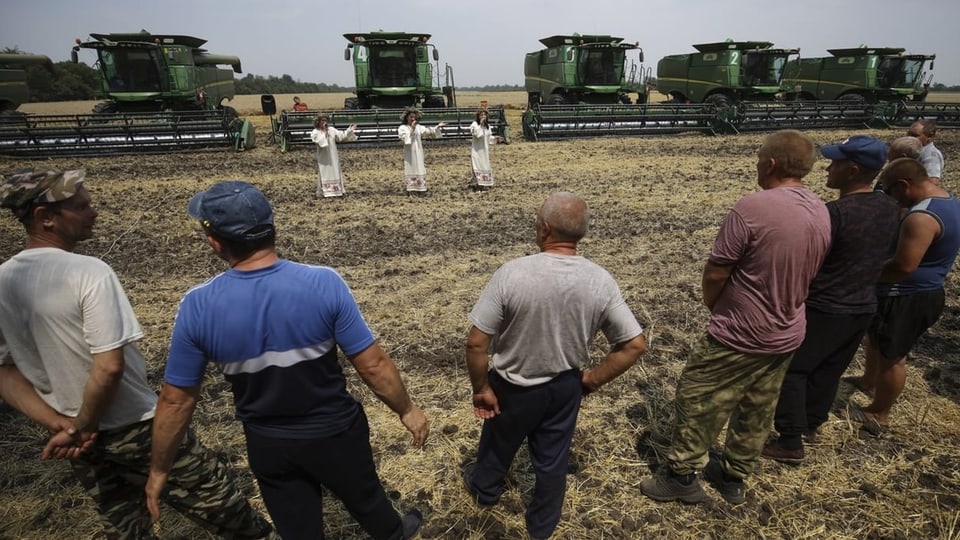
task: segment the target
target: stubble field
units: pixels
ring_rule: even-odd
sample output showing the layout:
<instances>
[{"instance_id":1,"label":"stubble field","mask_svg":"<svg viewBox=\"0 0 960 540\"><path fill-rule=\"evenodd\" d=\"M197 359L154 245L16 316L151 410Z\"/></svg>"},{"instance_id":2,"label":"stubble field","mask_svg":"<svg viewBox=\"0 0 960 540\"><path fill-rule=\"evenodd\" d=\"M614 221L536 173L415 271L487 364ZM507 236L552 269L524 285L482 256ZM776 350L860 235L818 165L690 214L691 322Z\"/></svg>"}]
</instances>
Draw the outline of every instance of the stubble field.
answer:
<instances>
[{"instance_id":1,"label":"stubble field","mask_svg":"<svg viewBox=\"0 0 960 540\"><path fill-rule=\"evenodd\" d=\"M908 386L895 408L891 433L875 439L835 416L824 426L820 444L809 447L807 463L794 467L763 461L748 482L747 503L731 508L709 487L710 501L700 506L655 503L640 495L638 485L657 465L670 441L673 392L691 345L704 331L708 315L699 298L700 272L722 217L740 196L756 190L755 162L762 135L594 139L531 143L519 140L522 93L460 94L461 105L474 106L483 100L507 106L515 142L492 149L497 187L480 196L468 190L469 150L463 143L431 145L426 149L430 197L410 199L403 194L401 148L340 147L348 197L331 200L315 199L316 164L307 147L284 153L264 142L269 119L260 114L259 96L239 96L232 105L257 124L261 145L242 154L225 151L174 155L54 159L30 162L0 158L0 173L20 168L85 168L99 214L94 238L79 247L79 252L103 258L117 270L147 336L141 341L151 378L159 389L174 314L180 296L191 286L223 270L184 212L190 195L222 179L245 179L259 186L274 203L281 255L290 259L335 267L351 286L368 323L397 362L412 396L431 418L432 434L424 450L413 450L399 420L367 390L348 366L349 385L370 416L372 443L383 483L399 508L419 506L425 513L423 538L524 538L523 509L532 492L533 476L525 450L518 454L502 504L489 510L476 507L462 488L461 467L474 459L481 423L473 417L463 355L468 313L492 272L506 260L533 252L534 209L549 194L563 189L581 194L591 206L591 228L581 253L610 270L644 328L651 348L640 364L584 402L574 440L563 517L555 539L697 538L960 538L960 279L955 271L948 278L945 314L915 350L908 367ZM0 539L93 538L99 530L93 508L64 463L38 460L45 434L15 412L0 411ZM205 443L232 464L255 505L262 508L226 383L211 369L194 424ZM340 504L328 498L323 510L328 538L365 538ZM23 248L23 232L13 217L0 219L0 261ZM207 534L167 510L161 521L162 538L207 538ZM944 130L936 138L947 159L946 188L956 192L952 163L960 154L960 134ZM91 103L24 105L26 112L87 112ZM824 187L826 160L821 159L806 182L827 201L836 195ZM343 95L301 95L314 108L339 108ZM820 145L841 141L848 132L809 131ZM836 407L867 400L843 386ZM591 353L591 363L602 358L607 345L600 336ZM894 131L864 131L888 140L901 134ZM849 371L858 373L864 357L859 352ZM275 96L279 108L292 102L292 96Z\"/></svg>"}]
</instances>

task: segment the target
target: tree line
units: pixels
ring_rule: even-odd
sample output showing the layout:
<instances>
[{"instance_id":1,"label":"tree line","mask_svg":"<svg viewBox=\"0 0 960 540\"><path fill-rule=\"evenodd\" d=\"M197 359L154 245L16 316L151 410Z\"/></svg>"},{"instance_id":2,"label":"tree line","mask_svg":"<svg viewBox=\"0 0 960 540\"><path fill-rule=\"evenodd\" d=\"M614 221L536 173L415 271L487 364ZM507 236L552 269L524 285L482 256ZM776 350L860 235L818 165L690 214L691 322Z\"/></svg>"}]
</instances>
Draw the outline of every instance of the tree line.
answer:
<instances>
[{"instance_id":1,"label":"tree line","mask_svg":"<svg viewBox=\"0 0 960 540\"><path fill-rule=\"evenodd\" d=\"M100 72L86 64L63 61L54 64L49 68L42 66L26 66L27 83L31 93L31 101L40 102L90 100L102 97ZM235 94L283 94L338 93L353 92L353 87L323 83L301 82L287 74L277 77L248 74L243 77L235 79ZM501 84L469 87L459 87L457 91L478 91L487 92L524 91L523 86ZM931 87L931 92L960 92L960 85L949 86L942 83L934 83ZM8 50L4 52L16 52Z\"/></svg>"}]
</instances>

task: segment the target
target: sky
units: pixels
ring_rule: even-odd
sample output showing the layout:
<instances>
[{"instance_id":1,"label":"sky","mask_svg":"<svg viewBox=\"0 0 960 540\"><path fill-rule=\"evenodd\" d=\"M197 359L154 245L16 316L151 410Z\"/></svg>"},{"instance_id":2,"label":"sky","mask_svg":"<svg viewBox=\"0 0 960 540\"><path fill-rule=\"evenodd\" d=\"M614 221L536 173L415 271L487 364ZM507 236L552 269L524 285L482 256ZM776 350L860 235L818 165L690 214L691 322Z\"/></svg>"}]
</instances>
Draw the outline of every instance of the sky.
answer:
<instances>
[{"instance_id":1,"label":"sky","mask_svg":"<svg viewBox=\"0 0 960 540\"><path fill-rule=\"evenodd\" d=\"M727 40L773 42L777 48L799 48L802 57L828 56L827 49L868 46L905 48L908 52L937 54L933 81L949 85L960 85L960 35L955 26L960 17L960 0L807 0L787 3L768 0L688 0L677 2L630 0L489 0L479 1L409 0L287 0L280 2L257 0L170 0L147 2L136 0L0 0L0 47L47 55L54 61L67 60L75 38L88 39L90 33L136 32L142 29L155 33L189 35L206 39L209 52L240 57L244 74L287 76L300 81L353 86L352 63L344 61L345 33L385 30L432 34L431 42L439 49L441 68L447 63L453 68L456 87L523 83L523 55L541 49L539 38L569 33L614 35L639 44L645 55L644 66L656 69L657 60L666 55L693 52L692 44ZM96 60L93 51L82 50L79 60L90 65Z\"/></svg>"}]
</instances>

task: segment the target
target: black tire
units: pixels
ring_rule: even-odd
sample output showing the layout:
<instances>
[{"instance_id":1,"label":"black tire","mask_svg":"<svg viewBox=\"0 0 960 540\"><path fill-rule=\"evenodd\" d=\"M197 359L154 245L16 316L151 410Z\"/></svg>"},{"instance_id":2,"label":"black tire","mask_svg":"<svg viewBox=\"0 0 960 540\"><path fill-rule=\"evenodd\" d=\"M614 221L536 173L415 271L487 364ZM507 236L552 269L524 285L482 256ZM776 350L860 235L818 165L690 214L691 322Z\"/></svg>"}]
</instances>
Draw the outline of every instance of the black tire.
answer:
<instances>
[{"instance_id":1,"label":"black tire","mask_svg":"<svg viewBox=\"0 0 960 540\"><path fill-rule=\"evenodd\" d=\"M851 105L862 104L866 102L865 98L862 94L852 93L848 93L840 96L839 101Z\"/></svg>"},{"instance_id":2,"label":"black tire","mask_svg":"<svg viewBox=\"0 0 960 540\"><path fill-rule=\"evenodd\" d=\"M237 111L233 107L229 106L220 106L219 109L223 111L225 120L229 121L234 119L238 117Z\"/></svg>"},{"instance_id":3,"label":"black tire","mask_svg":"<svg viewBox=\"0 0 960 540\"><path fill-rule=\"evenodd\" d=\"M632 101L629 95L624 93L625 94L620 94L618 97L618 102L622 104L632 104Z\"/></svg>"},{"instance_id":4,"label":"black tire","mask_svg":"<svg viewBox=\"0 0 960 540\"><path fill-rule=\"evenodd\" d=\"M727 95L721 94L714 94L706 98L705 103L713 104L719 109L724 109L729 108L732 104L731 100Z\"/></svg>"},{"instance_id":5,"label":"black tire","mask_svg":"<svg viewBox=\"0 0 960 540\"><path fill-rule=\"evenodd\" d=\"M92 110L93 114L115 114L119 111L118 104L113 101L107 101L98 103L94 106Z\"/></svg>"},{"instance_id":6,"label":"black tire","mask_svg":"<svg viewBox=\"0 0 960 540\"><path fill-rule=\"evenodd\" d=\"M563 105L567 103L565 97L561 94L551 94L548 99L547 102L548 105Z\"/></svg>"},{"instance_id":7,"label":"black tire","mask_svg":"<svg viewBox=\"0 0 960 540\"><path fill-rule=\"evenodd\" d=\"M442 108L446 107L443 96L432 95L428 96L424 99L423 106L425 108Z\"/></svg>"},{"instance_id":8,"label":"black tire","mask_svg":"<svg viewBox=\"0 0 960 540\"><path fill-rule=\"evenodd\" d=\"M351 110L355 110L359 109L359 98L355 97L348 97L350 98L345 98L344 103L344 109Z\"/></svg>"}]
</instances>

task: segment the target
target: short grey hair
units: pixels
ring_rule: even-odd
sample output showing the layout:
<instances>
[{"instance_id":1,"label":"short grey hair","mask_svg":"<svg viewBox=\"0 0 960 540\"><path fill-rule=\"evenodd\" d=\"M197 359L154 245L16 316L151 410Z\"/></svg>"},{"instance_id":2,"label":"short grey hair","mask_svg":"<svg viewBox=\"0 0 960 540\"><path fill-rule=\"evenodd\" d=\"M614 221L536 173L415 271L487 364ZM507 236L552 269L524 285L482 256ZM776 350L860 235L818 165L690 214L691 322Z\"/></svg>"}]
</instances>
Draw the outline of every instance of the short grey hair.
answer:
<instances>
[{"instance_id":1,"label":"short grey hair","mask_svg":"<svg viewBox=\"0 0 960 540\"><path fill-rule=\"evenodd\" d=\"M569 192L558 192L547 198L539 209L539 217L543 223L548 224L558 239L577 242L587 234L589 219L589 210L587 204L581 197Z\"/></svg>"}]
</instances>

